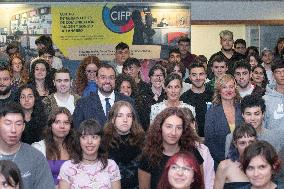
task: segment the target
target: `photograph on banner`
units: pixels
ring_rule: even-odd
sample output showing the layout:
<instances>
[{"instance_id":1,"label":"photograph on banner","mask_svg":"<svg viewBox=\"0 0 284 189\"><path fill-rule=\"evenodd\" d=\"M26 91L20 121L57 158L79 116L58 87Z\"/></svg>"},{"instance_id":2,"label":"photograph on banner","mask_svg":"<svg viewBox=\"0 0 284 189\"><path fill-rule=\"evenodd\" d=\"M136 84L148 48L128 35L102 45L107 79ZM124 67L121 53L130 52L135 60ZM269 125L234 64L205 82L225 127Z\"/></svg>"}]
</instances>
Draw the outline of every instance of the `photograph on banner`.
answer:
<instances>
[{"instance_id":1,"label":"photograph on banner","mask_svg":"<svg viewBox=\"0 0 284 189\"><path fill-rule=\"evenodd\" d=\"M55 48L58 55L71 60L80 60L85 56L96 54L104 61L108 61L110 57L105 55L110 54L112 58L117 43L124 42L129 45L134 57L152 59L161 58L165 57L169 48L176 45L179 37L185 35L190 36L190 5L187 3L150 3L90 3L51 3L31 4L1 4L0 11L1 20L0 25L1 38L0 43L0 47L3 51L9 43L17 43L26 57L32 57L37 56L37 47L34 42L40 35L46 35L51 37Z\"/></svg>"}]
</instances>

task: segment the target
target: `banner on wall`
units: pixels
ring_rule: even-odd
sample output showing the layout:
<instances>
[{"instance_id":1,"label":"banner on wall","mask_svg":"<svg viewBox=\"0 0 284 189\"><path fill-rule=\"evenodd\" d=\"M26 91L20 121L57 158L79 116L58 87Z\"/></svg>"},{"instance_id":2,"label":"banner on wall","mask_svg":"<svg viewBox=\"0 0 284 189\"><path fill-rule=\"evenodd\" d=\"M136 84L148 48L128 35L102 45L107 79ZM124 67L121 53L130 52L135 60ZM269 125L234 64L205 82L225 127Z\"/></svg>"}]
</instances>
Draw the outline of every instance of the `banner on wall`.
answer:
<instances>
[{"instance_id":1,"label":"banner on wall","mask_svg":"<svg viewBox=\"0 0 284 189\"><path fill-rule=\"evenodd\" d=\"M130 47L133 57L146 59L160 58L161 45L171 46L176 44L178 38L182 35L190 35L190 10L189 6L183 6L161 5L153 6L137 3L139 4L99 4L77 5L64 6L60 5L52 7L51 11L52 15L52 34L54 42L59 49L69 58L74 59L81 59L85 56L90 55L97 55L100 59L105 60L113 59L115 47L118 43L123 42L127 43Z\"/></svg>"},{"instance_id":2,"label":"banner on wall","mask_svg":"<svg viewBox=\"0 0 284 189\"><path fill-rule=\"evenodd\" d=\"M124 42L129 45L133 57L144 59L160 58L161 50L176 45L178 38L183 35L190 35L190 8L189 4L153 3L83 3L57 4L52 4L47 5L43 3L42 5L23 5L23 11L16 7L11 17L10 24L10 30L12 34L19 36L23 35L27 37L26 47L34 50L36 47L33 43L38 36L43 34L52 36L53 41L56 47L68 58L75 60L79 60L88 55L97 55L100 59L105 60L114 59L115 46L120 42Z\"/></svg>"}]
</instances>

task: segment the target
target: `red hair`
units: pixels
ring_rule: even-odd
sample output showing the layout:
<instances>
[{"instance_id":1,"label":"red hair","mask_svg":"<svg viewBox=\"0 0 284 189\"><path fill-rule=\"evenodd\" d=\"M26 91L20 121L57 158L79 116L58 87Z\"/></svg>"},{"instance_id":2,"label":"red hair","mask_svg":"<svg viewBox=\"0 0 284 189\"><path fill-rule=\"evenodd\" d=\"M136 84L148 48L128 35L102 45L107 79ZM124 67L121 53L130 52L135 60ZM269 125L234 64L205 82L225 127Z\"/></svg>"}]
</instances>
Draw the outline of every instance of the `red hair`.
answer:
<instances>
[{"instance_id":1,"label":"red hair","mask_svg":"<svg viewBox=\"0 0 284 189\"><path fill-rule=\"evenodd\" d=\"M168 175L169 170L172 165L176 163L179 158L183 159L184 162L193 169L194 173L193 181L190 186L190 189L204 189L204 186L203 177L201 173L200 167L197 161L194 156L191 153L187 152L179 152L177 153L169 159L166 165L159 182L157 189L172 189L172 187L169 182Z\"/></svg>"}]
</instances>

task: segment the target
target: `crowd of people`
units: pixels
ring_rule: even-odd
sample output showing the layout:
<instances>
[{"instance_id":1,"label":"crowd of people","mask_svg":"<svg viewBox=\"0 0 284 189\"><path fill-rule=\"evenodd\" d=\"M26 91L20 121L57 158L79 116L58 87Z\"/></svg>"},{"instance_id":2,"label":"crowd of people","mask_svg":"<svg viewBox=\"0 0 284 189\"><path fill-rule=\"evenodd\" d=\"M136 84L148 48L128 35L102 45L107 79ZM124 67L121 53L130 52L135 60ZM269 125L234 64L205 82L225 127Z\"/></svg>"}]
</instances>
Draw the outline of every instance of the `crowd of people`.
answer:
<instances>
[{"instance_id":1,"label":"crowd of people","mask_svg":"<svg viewBox=\"0 0 284 189\"><path fill-rule=\"evenodd\" d=\"M130 56L130 47L122 41L115 48L115 60L105 63L95 56L84 57L77 69L74 81L69 70L63 66L61 58L56 57L51 38L47 36L40 36L35 42L38 48L38 56L27 62L15 44L9 44L6 49L8 59L1 57L0 72L0 188L35 189L44 188L75 189L83 188L106 189L229 189L284 189L284 75L284 37L278 40L274 50L265 48L260 52L255 46L247 47L244 39L233 40L233 32L226 30L220 32L220 40L221 50L211 56L209 60L203 55L190 54L190 39L184 35L179 39L177 47L170 49L168 60L159 60L148 69L142 65L146 62Z\"/></svg>"}]
</instances>

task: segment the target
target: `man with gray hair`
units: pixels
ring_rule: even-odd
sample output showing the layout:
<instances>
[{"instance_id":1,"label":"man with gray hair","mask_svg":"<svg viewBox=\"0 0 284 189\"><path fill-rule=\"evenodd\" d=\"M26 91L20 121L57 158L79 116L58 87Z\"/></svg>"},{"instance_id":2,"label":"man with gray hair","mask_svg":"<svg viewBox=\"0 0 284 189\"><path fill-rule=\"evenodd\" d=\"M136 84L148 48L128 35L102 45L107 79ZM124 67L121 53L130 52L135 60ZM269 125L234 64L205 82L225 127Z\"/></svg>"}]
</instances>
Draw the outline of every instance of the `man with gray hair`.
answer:
<instances>
[{"instance_id":1,"label":"man with gray hair","mask_svg":"<svg viewBox=\"0 0 284 189\"><path fill-rule=\"evenodd\" d=\"M208 64L210 66L212 66L212 59L217 55L219 55L224 56L224 57L226 60L228 68L228 74L229 72L232 76L233 74L233 70L235 62L239 60L247 58L245 57L246 56L239 53L237 53L233 48L234 43L233 36L233 32L232 32L228 30L224 30L220 32L219 37L220 35L220 40L221 50L210 57Z\"/></svg>"}]
</instances>

